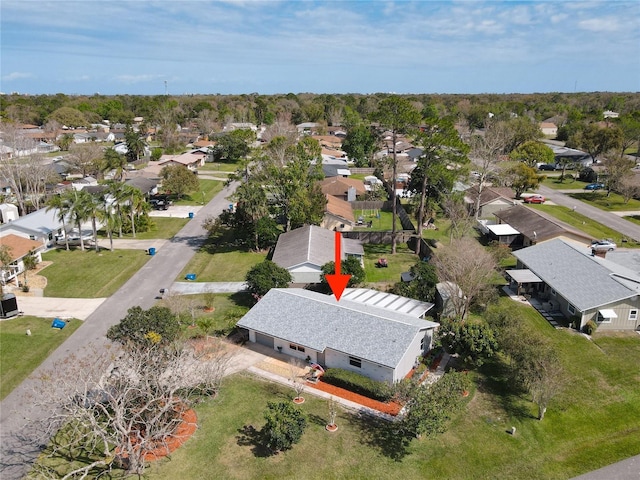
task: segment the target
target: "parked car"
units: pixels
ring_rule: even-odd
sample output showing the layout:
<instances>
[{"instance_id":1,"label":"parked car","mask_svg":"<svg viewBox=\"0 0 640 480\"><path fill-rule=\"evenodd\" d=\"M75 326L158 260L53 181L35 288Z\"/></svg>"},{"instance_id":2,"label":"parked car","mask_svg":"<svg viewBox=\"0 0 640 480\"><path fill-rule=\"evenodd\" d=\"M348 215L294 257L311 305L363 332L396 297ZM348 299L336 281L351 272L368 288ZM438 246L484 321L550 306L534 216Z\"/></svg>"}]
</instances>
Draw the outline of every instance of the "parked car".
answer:
<instances>
[{"instance_id":1,"label":"parked car","mask_svg":"<svg viewBox=\"0 0 640 480\"><path fill-rule=\"evenodd\" d=\"M598 190L606 188L604 187L606 186L602 183L592 183L587 185L583 188L586 190Z\"/></svg>"},{"instance_id":2,"label":"parked car","mask_svg":"<svg viewBox=\"0 0 640 480\"><path fill-rule=\"evenodd\" d=\"M601 251L614 251L617 247L616 243L609 239L602 239L600 240L596 240L592 241L591 246L592 250Z\"/></svg>"},{"instance_id":3,"label":"parked car","mask_svg":"<svg viewBox=\"0 0 640 480\"><path fill-rule=\"evenodd\" d=\"M544 196L536 194L537 195L531 195L523 198L524 203L539 204L543 204L546 200Z\"/></svg>"},{"instance_id":4,"label":"parked car","mask_svg":"<svg viewBox=\"0 0 640 480\"><path fill-rule=\"evenodd\" d=\"M547 170L552 171L556 170L556 165L554 164L540 164L538 168L540 170Z\"/></svg>"}]
</instances>

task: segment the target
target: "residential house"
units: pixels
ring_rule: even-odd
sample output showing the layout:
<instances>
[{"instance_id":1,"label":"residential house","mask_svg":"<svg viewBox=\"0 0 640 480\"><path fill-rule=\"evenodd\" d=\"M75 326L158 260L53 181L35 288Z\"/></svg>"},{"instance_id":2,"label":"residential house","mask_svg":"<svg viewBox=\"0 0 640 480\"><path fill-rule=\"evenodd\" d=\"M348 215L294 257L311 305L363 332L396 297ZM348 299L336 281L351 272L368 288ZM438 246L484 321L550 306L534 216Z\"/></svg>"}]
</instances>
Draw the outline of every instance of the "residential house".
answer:
<instances>
[{"instance_id":1,"label":"residential house","mask_svg":"<svg viewBox=\"0 0 640 480\"><path fill-rule=\"evenodd\" d=\"M498 225L509 225L513 230L517 231L519 235L510 241L509 245L513 247L525 247L556 238L561 237L588 245L590 244L592 238L586 234L572 228L572 227L561 222L540 212L519 204L494 213ZM505 235L510 235L513 233L510 229Z\"/></svg>"},{"instance_id":2,"label":"residential house","mask_svg":"<svg viewBox=\"0 0 640 480\"><path fill-rule=\"evenodd\" d=\"M499 211L514 205L515 192L509 188L497 187L491 187L485 186L480 194L477 186L472 186L465 191L464 200L465 204L470 215L474 216L478 207L478 218L491 218L495 212ZM480 197L479 207L478 205L478 197Z\"/></svg>"},{"instance_id":3,"label":"residential house","mask_svg":"<svg viewBox=\"0 0 640 480\"><path fill-rule=\"evenodd\" d=\"M605 258L592 254L591 248L559 239L555 239L534 246L515 251L514 255L517 259L517 269L507 271L511 279L512 289L529 294L542 302L545 311L559 312L575 322L574 327L582 329L590 319L598 324L598 330L640 330L640 273Z\"/></svg>"},{"instance_id":4,"label":"residential house","mask_svg":"<svg viewBox=\"0 0 640 480\"><path fill-rule=\"evenodd\" d=\"M308 225L280 234L271 260L281 267L286 269L291 273L294 284L304 284L317 283L321 282L322 266L331 261L335 261L335 232L315 225ZM364 252L362 244L357 240L342 237L341 250L341 256L342 260L353 256L363 262Z\"/></svg>"},{"instance_id":5,"label":"residential house","mask_svg":"<svg viewBox=\"0 0 640 480\"><path fill-rule=\"evenodd\" d=\"M0 225L0 238L12 234L16 235L20 237L36 241L47 247L51 247L55 245L55 237L59 235L64 235L62 222L58 221L58 209L47 210L43 208L5 224ZM72 226L67 224L67 229Z\"/></svg>"},{"instance_id":6,"label":"residential house","mask_svg":"<svg viewBox=\"0 0 640 480\"><path fill-rule=\"evenodd\" d=\"M579 150L557 145L549 144L547 146L553 150L556 165L560 165L564 164L569 167L582 166L589 166L593 164L593 159L590 154Z\"/></svg>"},{"instance_id":7,"label":"residential house","mask_svg":"<svg viewBox=\"0 0 640 480\"><path fill-rule=\"evenodd\" d=\"M24 272L25 268L24 263L24 259L27 255L32 254L36 256L36 263L41 262L41 251L45 248L41 242L29 239L13 234L9 234L0 237L0 246L7 248L11 257L11 262L0 270L0 280L4 286L13 280L18 285L18 275Z\"/></svg>"},{"instance_id":8,"label":"residential house","mask_svg":"<svg viewBox=\"0 0 640 480\"><path fill-rule=\"evenodd\" d=\"M288 355L320 364L326 368L339 368L353 371L378 381L383 381L392 384L405 378L419 360L431 347L434 332L438 324L403 313L342 298L338 303L334 297L302 289L271 289L238 323L239 327L248 330L250 341L264 345Z\"/></svg>"},{"instance_id":9,"label":"residential house","mask_svg":"<svg viewBox=\"0 0 640 480\"><path fill-rule=\"evenodd\" d=\"M324 179L321 183L321 187L322 193L330 195L346 201L355 201L357 197L366 194L366 190L363 180L340 177L330 177Z\"/></svg>"},{"instance_id":10,"label":"residential house","mask_svg":"<svg viewBox=\"0 0 640 480\"><path fill-rule=\"evenodd\" d=\"M543 135L554 138L557 136L558 128L556 124L551 122L540 122L539 127Z\"/></svg>"},{"instance_id":11,"label":"residential house","mask_svg":"<svg viewBox=\"0 0 640 480\"><path fill-rule=\"evenodd\" d=\"M340 164L326 163L322 162L322 168L325 178L331 177L335 177L339 176L341 177L348 178L351 174L351 170L345 166L347 165Z\"/></svg>"},{"instance_id":12,"label":"residential house","mask_svg":"<svg viewBox=\"0 0 640 480\"><path fill-rule=\"evenodd\" d=\"M353 229L356 222L352 206L349 202L340 199L327 194L326 196L327 200L323 219L320 226L325 229L332 230L344 231Z\"/></svg>"},{"instance_id":13,"label":"residential house","mask_svg":"<svg viewBox=\"0 0 640 480\"><path fill-rule=\"evenodd\" d=\"M208 154L206 147L201 149L197 149L178 155L162 155L158 163L162 167L170 165L181 165L186 167L192 171L197 171L198 167L204 166L206 158Z\"/></svg>"},{"instance_id":14,"label":"residential house","mask_svg":"<svg viewBox=\"0 0 640 480\"><path fill-rule=\"evenodd\" d=\"M131 178L127 179L124 183L127 185L134 187L141 191L145 197L149 197L150 195L154 195L158 193L158 181L153 179L142 176L138 176Z\"/></svg>"}]
</instances>

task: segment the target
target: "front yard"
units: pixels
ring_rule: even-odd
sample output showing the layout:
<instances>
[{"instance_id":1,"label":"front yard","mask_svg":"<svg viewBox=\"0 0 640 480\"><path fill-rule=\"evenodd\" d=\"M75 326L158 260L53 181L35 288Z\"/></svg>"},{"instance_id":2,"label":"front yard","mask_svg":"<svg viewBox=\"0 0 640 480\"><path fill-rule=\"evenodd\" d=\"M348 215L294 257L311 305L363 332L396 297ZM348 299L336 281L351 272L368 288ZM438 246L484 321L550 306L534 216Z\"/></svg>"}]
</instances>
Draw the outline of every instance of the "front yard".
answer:
<instances>
[{"instance_id":1,"label":"front yard","mask_svg":"<svg viewBox=\"0 0 640 480\"><path fill-rule=\"evenodd\" d=\"M222 190L224 185L222 181L206 179L199 179L200 188L198 190L189 192L182 197L181 199L177 200L174 199L174 204L186 206L191 205L202 205L208 203Z\"/></svg>"}]
</instances>

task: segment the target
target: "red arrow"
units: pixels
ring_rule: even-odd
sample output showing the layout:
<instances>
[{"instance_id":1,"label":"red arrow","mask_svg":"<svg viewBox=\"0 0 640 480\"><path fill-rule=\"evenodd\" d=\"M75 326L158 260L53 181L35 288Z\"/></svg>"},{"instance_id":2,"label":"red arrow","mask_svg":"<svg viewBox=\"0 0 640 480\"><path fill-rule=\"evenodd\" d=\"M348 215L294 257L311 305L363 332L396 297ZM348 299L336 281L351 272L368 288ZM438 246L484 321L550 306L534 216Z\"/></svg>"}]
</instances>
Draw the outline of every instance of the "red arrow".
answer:
<instances>
[{"instance_id":1,"label":"red arrow","mask_svg":"<svg viewBox=\"0 0 640 480\"><path fill-rule=\"evenodd\" d=\"M341 242L342 238L340 232L336 231L335 234L335 274L329 274L325 275L328 283L337 301L339 301L351 277L351 274L341 274Z\"/></svg>"}]
</instances>

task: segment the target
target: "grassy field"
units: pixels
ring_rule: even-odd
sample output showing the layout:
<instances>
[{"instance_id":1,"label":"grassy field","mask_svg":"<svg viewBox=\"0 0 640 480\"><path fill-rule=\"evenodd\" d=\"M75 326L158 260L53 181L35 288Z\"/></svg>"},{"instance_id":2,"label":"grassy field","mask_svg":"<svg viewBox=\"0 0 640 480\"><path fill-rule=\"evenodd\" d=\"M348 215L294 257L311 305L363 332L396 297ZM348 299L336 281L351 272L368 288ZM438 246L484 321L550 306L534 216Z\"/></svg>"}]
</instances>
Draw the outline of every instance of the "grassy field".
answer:
<instances>
[{"instance_id":1,"label":"grassy field","mask_svg":"<svg viewBox=\"0 0 640 480\"><path fill-rule=\"evenodd\" d=\"M631 199L626 204L622 196L613 192L607 197L606 191L600 190L581 193L573 193L568 195L571 197L607 211L640 211L640 200Z\"/></svg>"},{"instance_id":2,"label":"grassy field","mask_svg":"<svg viewBox=\"0 0 640 480\"><path fill-rule=\"evenodd\" d=\"M197 191L189 192L179 200L174 201L174 205L202 205L203 203L207 203L223 189L223 182L217 180L199 179L200 188ZM204 201L203 198L203 193L204 195Z\"/></svg>"},{"instance_id":3,"label":"grassy field","mask_svg":"<svg viewBox=\"0 0 640 480\"><path fill-rule=\"evenodd\" d=\"M326 433L327 403L307 393L301 409L308 415L309 425L300 443L288 451L273 456L260 444L258 436L249 426L259 430L265 422L262 416L267 401L290 400L294 391L244 375L228 378L218 398L197 407L199 428L194 436L168 459L153 465L148 473L150 479L196 478L247 479L338 478L361 479L378 478L407 480L428 478L471 479L515 478L522 479L566 479L640 453L640 391L637 387L640 358L640 340L635 333L595 335L593 342L572 332L555 330L530 307L513 304L513 313L521 318L524 328L538 331L556 345L569 378L563 392L553 400L543 422L536 419L536 410L527 395L510 392L505 363L496 358L473 376L476 386L464 413L455 418L447 432L436 437L415 440L408 446L401 443L393 425L341 411L336 419L339 429L335 434ZM512 426L516 427L516 435L507 434Z\"/></svg>"},{"instance_id":4,"label":"grassy field","mask_svg":"<svg viewBox=\"0 0 640 480\"><path fill-rule=\"evenodd\" d=\"M620 244L623 236L618 232L595 221L589 217L583 215L578 212L574 212L571 208L554 205L533 205L532 203L531 208L537 209L549 214L561 221L566 223L587 234L595 238L609 238ZM625 243L625 247L631 248L640 247L640 245L630 241Z\"/></svg>"},{"instance_id":5,"label":"grassy field","mask_svg":"<svg viewBox=\"0 0 640 480\"><path fill-rule=\"evenodd\" d=\"M189 220L185 218L163 217L151 217L151 221L153 224L152 228L146 232L136 232L136 239L146 240L147 239L170 239L180 230L184 227ZM104 230L100 230L98 233L99 238L108 238ZM129 239L133 239L132 235L130 234L125 234L120 238ZM116 233L114 236L114 241L119 238Z\"/></svg>"},{"instance_id":6,"label":"grassy field","mask_svg":"<svg viewBox=\"0 0 640 480\"><path fill-rule=\"evenodd\" d=\"M63 329L51 329L52 320L29 316L24 316L0 321L0 400L4 398L36 368L67 338L82 324L80 320L69 320ZM31 336L25 335L28 328L31 332Z\"/></svg>"},{"instance_id":7,"label":"grassy field","mask_svg":"<svg viewBox=\"0 0 640 480\"><path fill-rule=\"evenodd\" d=\"M634 223L640 225L640 215L634 215L632 216L625 216L623 217L624 219Z\"/></svg>"},{"instance_id":8,"label":"grassy field","mask_svg":"<svg viewBox=\"0 0 640 480\"><path fill-rule=\"evenodd\" d=\"M198 167L198 172L205 172L208 174L213 174L217 172L225 173L231 173L237 171L240 165L236 163L229 163L219 162L221 163L213 162L208 162L203 166Z\"/></svg>"},{"instance_id":9,"label":"grassy field","mask_svg":"<svg viewBox=\"0 0 640 480\"><path fill-rule=\"evenodd\" d=\"M209 282L235 282L244 281L246 274L252 267L266 258L266 252L255 252L234 244L233 232L223 232L215 237L209 238L206 243L194 256L178 276L177 281L183 281L187 273L196 273L196 281Z\"/></svg>"},{"instance_id":10,"label":"grassy field","mask_svg":"<svg viewBox=\"0 0 640 480\"><path fill-rule=\"evenodd\" d=\"M561 190L570 189L582 189L591 182L584 182L579 180L571 179L566 179L560 183L559 177L560 175L559 171L558 173L541 172L546 175L546 177L542 184L543 185L553 189ZM577 172L568 172L566 173L575 176Z\"/></svg>"},{"instance_id":11,"label":"grassy field","mask_svg":"<svg viewBox=\"0 0 640 480\"><path fill-rule=\"evenodd\" d=\"M400 274L406 271L418 261L418 257L408 248L406 244L397 244L397 253L391 256L391 245L380 245L368 244L364 245L365 255L365 281L368 283L384 282L395 283L400 281ZM375 267L377 260L382 257L386 258L388 262L388 267L384 268Z\"/></svg>"},{"instance_id":12,"label":"grassy field","mask_svg":"<svg viewBox=\"0 0 640 480\"><path fill-rule=\"evenodd\" d=\"M142 250L117 250L113 252L102 250L98 255L92 249L84 252L78 249L68 251L60 249L47 252L42 255L43 260L54 262L39 273L49 280L43 294L48 297L95 298L108 297L114 293L151 258Z\"/></svg>"},{"instance_id":13,"label":"grassy field","mask_svg":"<svg viewBox=\"0 0 640 480\"><path fill-rule=\"evenodd\" d=\"M362 210L358 209L353 211L356 222L361 216L364 223L372 222L371 228L356 227L356 231L364 231L368 230L377 231L392 230L392 220L393 216L391 211L383 211L379 209L366 209ZM400 230L402 229L399 218L397 221L397 229Z\"/></svg>"}]
</instances>

